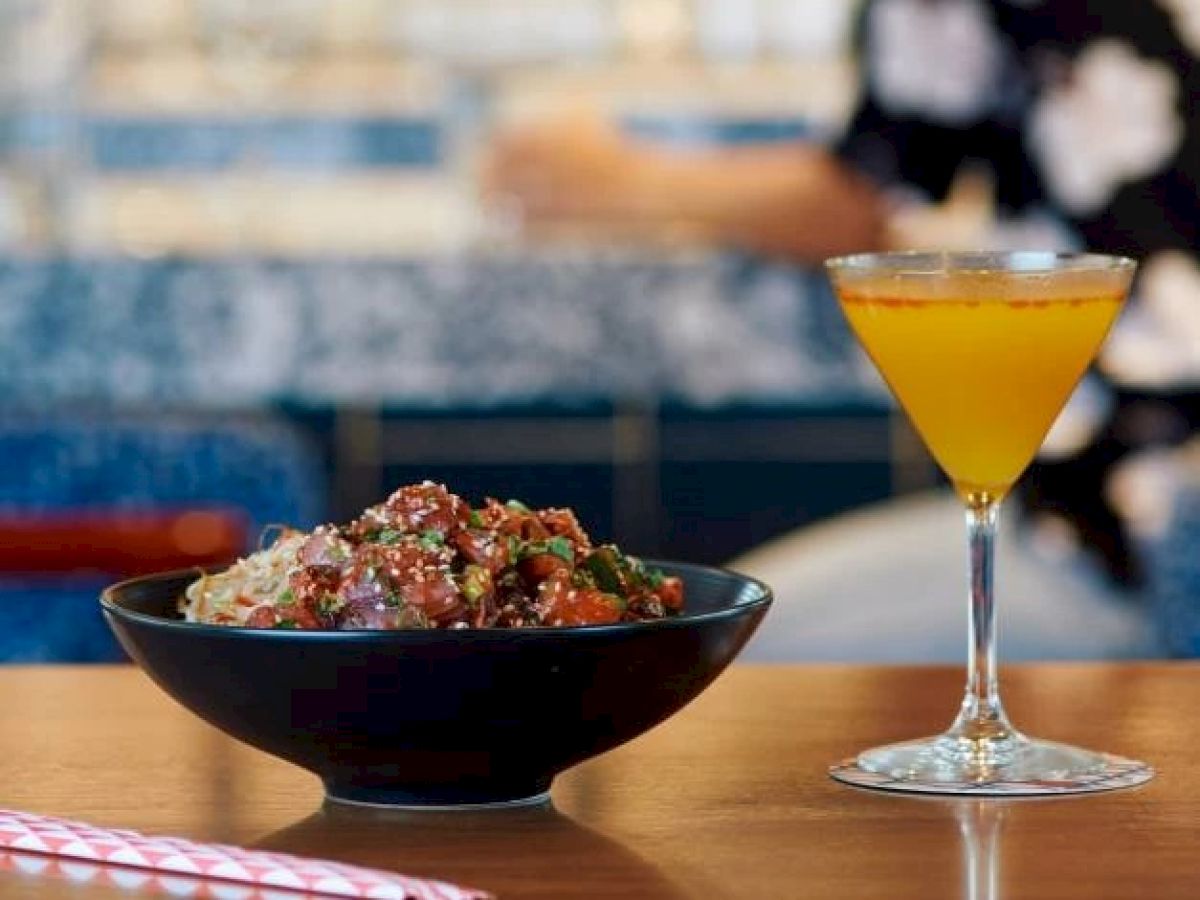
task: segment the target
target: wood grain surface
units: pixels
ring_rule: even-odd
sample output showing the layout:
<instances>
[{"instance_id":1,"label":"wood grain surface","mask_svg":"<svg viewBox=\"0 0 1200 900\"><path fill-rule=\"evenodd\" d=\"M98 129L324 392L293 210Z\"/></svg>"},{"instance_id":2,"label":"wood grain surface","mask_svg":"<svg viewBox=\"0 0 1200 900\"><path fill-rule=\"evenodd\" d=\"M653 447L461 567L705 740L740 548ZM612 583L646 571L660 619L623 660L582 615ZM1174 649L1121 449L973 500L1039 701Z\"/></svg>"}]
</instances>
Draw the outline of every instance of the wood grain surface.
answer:
<instances>
[{"instance_id":1,"label":"wood grain surface","mask_svg":"<svg viewBox=\"0 0 1200 900\"><path fill-rule=\"evenodd\" d=\"M491 890L502 898L923 898L1200 898L1200 666L1180 663L1133 665L1072 664L1013 667L1004 673L1010 712L1026 732L1145 759L1157 766L1159 777L1140 789L1067 799L999 801L915 798L864 792L835 784L824 773L829 763L868 745L934 732L946 724L959 700L961 673L954 669L815 666L735 666L683 713L638 740L564 774L554 785L553 807L453 814L377 812L323 804L316 778L226 738L168 700L135 668L0 668L0 805L110 825L325 857L451 880ZM0 898L146 897L145 891L76 884L63 877L0 872Z\"/></svg>"}]
</instances>

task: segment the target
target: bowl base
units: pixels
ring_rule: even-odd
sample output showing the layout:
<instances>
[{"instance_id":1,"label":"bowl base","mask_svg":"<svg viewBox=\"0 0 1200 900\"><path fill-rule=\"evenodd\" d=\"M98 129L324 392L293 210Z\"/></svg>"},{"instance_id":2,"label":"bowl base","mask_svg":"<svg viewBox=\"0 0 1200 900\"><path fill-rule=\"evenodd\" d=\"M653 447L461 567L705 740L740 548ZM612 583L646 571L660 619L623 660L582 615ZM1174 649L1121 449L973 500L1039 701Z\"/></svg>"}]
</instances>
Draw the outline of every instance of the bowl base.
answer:
<instances>
[{"instance_id":1,"label":"bowl base","mask_svg":"<svg viewBox=\"0 0 1200 900\"><path fill-rule=\"evenodd\" d=\"M432 788L416 788L400 789L329 783L325 784L326 798L329 802L364 807L437 811L511 808L536 805L550 802L549 779L515 785L506 785L492 789L461 789L451 786Z\"/></svg>"}]
</instances>

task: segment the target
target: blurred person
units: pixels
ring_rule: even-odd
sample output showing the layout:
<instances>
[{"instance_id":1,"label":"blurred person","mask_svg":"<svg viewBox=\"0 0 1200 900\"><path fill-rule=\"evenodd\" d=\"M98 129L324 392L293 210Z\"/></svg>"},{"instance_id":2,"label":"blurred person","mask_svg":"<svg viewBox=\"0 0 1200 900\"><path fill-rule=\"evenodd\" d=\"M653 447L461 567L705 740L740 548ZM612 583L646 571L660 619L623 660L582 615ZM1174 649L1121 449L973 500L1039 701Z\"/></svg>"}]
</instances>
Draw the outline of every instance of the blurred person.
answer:
<instances>
[{"instance_id":1,"label":"blurred person","mask_svg":"<svg viewBox=\"0 0 1200 900\"><path fill-rule=\"evenodd\" d=\"M1101 489L1107 471L1132 449L1147 443L1182 440L1200 425L1200 224L1200 124L1191 111L1200 90L1200 0L867 0L856 32L862 96L845 132L833 146L779 144L681 152L630 139L597 118L575 116L509 133L498 140L485 183L492 193L518 205L531 232L579 226L728 247L814 264L833 254L882 249L1083 249L1132 255L1144 262L1135 298L1105 351L1100 363L1118 387L1082 438L1033 465L1020 486L1030 507L1064 514L1118 582L1137 583L1141 576L1117 516Z\"/></svg>"},{"instance_id":2,"label":"blurred person","mask_svg":"<svg viewBox=\"0 0 1200 900\"><path fill-rule=\"evenodd\" d=\"M817 263L833 252L952 243L976 248L980 239L1003 245L1053 244L1143 255L1166 248L1195 249L1200 242L1200 156L1194 151L1200 131L1187 117L1200 80L1194 61L1200 45L1200 0L1154 0L1131 4L1072 0L867 0L858 32L862 95L845 133L833 146L773 143L707 151L674 151L626 137L609 122L580 113L500 136L487 177L491 192L517 201L530 228L585 224L663 231L677 230L694 239Z\"/></svg>"}]
</instances>

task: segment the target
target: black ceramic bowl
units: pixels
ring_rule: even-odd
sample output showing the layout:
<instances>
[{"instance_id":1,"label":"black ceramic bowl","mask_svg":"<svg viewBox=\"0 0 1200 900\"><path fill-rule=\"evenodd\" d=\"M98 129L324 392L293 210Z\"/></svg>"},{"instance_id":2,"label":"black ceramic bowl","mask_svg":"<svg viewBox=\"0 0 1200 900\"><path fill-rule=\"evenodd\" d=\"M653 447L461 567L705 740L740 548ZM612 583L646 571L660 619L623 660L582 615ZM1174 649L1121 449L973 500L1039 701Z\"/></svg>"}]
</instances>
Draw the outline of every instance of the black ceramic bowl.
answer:
<instances>
[{"instance_id":1,"label":"black ceramic bowl","mask_svg":"<svg viewBox=\"0 0 1200 900\"><path fill-rule=\"evenodd\" d=\"M125 649L166 692L196 714L236 738L320 775L330 798L353 802L429 806L511 803L544 797L556 773L640 735L684 706L716 678L749 639L769 607L772 595L765 585L734 573L690 565L653 563L685 580L687 613L673 619L602 626L499 629L376 631L263 630L187 623L175 612L178 598L197 574L194 570L138 578L110 587L101 598L104 614Z\"/></svg>"}]
</instances>

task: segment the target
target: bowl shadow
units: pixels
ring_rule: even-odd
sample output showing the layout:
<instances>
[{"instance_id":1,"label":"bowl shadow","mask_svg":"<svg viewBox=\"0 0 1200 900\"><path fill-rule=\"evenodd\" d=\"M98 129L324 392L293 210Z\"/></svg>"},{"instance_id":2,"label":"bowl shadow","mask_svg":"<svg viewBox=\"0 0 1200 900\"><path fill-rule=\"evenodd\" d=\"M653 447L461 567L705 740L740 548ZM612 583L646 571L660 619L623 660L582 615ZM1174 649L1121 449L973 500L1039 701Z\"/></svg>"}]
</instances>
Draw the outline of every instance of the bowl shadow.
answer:
<instances>
[{"instance_id":1,"label":"bowl shadow","mask_svg":"<svg viewBox=\"0 0 1200 900\"><path fill-rule=\"evenodd\" d=\"M354 807L327 800L319 811L255 842L256 849L325 858L450 882L491 892L501 898L588 898L594 900L609 898L683 898L693 896L652 862L616 840L584 826L555 808L551 802L517 808L468 811L439 811Z\"/></svg>"}]
</instances>

